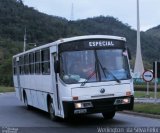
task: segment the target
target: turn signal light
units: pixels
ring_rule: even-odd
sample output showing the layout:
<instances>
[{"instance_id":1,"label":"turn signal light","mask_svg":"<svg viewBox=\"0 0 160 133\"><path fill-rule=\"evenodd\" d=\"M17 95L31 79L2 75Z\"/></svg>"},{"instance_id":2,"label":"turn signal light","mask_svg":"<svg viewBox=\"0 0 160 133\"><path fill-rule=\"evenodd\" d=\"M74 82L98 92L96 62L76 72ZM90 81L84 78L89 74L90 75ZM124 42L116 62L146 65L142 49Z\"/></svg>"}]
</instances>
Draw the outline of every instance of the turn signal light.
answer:
<instances>
[{"instance_id":1,"label":"turn signal light","mask_svg":"<svg viewBox=\"0 0 160 133\"><path fill-rule=\"evenodd\" d=\"M131 96L131 91L127 91L129 92L126 92L126 96Z\"/></svg>"},{"instance_id":2,"label":"turn signal light","mask_svg":"<svg viewBox=\"0 0 160 133\"><path fill-rule=\"evenodd\" d=\"M74 100L78 100L78 96L73 96L72 99Z\"/></svg>"}]
</instances>

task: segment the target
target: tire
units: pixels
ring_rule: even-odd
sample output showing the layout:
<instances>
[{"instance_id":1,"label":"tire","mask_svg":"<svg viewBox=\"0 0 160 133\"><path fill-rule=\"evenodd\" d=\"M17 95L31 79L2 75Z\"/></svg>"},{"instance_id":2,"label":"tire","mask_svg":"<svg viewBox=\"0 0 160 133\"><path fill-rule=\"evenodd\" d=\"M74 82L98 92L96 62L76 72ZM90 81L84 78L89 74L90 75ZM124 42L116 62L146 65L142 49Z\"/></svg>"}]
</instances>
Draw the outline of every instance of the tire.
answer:
<instances>
[{"instance_id":1,"label":"tire","mask_svg":"<svg viewBox=\"0 0 160 133\"><path fill-rule=\"evenodd\" d=\"M113 119L113 118L115 115L115 111L111 112L103 112L102 114L104 118L104 119L109 120L109 119Z\"/></svg>"},{"instance_id":2,"label":"tire","mask_svg":"<svg viewBox=\"0 0 160 133\"><path fill-rule=\"evenodd\" d=\"M30 105L28 105L28 101L26 93L24 93L24 103L28 111L29 109L30 111L31 106L30 108Z\"/></svg>"},{"instance_id":3,"label":"tire","mask_svg":"<svg viewBox=\"0 0 160 133\"><path fill-rule=\"evenodd\" d=\"M55 114L55 110L54 108L53 101L52 103L50 99L48 106L48 110L50 118L52 121L58 121L59 117L58 118Z\"/></svg>"}]
</instances>

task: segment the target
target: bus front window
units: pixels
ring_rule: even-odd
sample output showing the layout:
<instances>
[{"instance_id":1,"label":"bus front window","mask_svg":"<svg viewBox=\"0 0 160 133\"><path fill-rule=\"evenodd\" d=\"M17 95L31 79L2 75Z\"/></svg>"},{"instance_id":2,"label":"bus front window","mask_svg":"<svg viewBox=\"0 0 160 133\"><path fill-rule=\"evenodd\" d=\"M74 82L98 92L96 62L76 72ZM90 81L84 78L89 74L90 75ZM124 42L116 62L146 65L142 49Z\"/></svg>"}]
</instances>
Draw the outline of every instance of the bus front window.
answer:
<instances>
[{"instance_id":1,"label":"bus front window","mask_svg":"<svg viewBox=\"0 0 160 133\"><path fill-rule=\"evenodd\" d=\"M130 74L129 69L127 57L124 53L122 49L117 49L109 50L111 49L107 49L105 50L92 50L76 51L72 51L62 52L60 55L60 76L63 81L67 84L79 83L88 82L99 82L112 81L117 80L115 81L124 80L130 78Z\"/></svg>"},{"instance_id":2,"label":"bus front window","mask_svg":"<svg viewBox=\"0 0 160 133\"><path fill-rule=\"evenodd\" d=\"M63 52L60 56L60 62L61 66L60 71L60 76L62 80L66 83L70 84L73 83L84 82L89 75L94 72L95 68L95 62L94 51L92 50L87 50L85 51L77 51ZM94 81L96 81L96 79L94 75L90 80L93 82Z\"/></svg>"},{"instance_id":3,"label":"bus front window","mask_svg":"<svg viewBox=\"0 0 160 133\"><path fill-rule=\"evenodd\" d=\"M131 78L129 68L128 62L127 55L126 51L124 51L121 49L115 49L111 50L97 50L97 57L99 61L100 70L101 80L102 81L121 80L123 80Z\"/></svg>"}]
</instances>

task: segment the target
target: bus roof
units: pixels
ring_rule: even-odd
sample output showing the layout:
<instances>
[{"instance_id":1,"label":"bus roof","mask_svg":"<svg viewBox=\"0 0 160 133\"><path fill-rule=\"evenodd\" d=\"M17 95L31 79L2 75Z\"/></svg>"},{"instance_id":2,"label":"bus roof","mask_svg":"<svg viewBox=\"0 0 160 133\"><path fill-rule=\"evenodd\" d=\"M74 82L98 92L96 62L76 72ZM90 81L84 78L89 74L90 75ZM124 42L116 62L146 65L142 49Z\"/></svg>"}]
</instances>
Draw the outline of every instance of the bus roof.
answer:
<instances>
[{"instance_id":1,"label":"bus roof","mask_svg":"<svg viewBox=\"0 0 160 133\"><path fill-rule=\"evenodd\" d=\"M32 49L26 51L13 56L14 57L16 57L27 53L42 49L53 46L56 46L62 43L75 41L78 40L93 39L110 39L117 40L126 41L126 38L117 36L103 35L86 35L84 36L80 36L65 38L60 39L54 42L53 42L46 44L43 45Z\"/></svg>"},{"instance_id":2,"label":"bus roof","mask_svg":"<svg viewBox=\"0 0 160 133\"><path fill-rule=\"evenodd\" d=\"M60 41L61 43L64 42L62 43L67 42L78 40L92 39L107 39L120 40L125 41L127 40L123 37L116 36L102 35L87 35L83 36L79 36L67 38L61 39L57 41Z\"/></svg>"}]
</instances>

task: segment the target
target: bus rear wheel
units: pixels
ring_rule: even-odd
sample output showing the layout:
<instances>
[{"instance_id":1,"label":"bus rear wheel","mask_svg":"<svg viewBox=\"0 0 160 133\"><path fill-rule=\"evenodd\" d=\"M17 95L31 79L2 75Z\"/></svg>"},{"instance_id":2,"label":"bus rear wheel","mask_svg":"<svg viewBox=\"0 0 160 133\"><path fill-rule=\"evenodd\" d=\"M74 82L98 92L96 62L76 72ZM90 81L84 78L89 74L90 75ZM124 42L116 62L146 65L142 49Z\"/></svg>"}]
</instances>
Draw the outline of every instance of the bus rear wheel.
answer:
<instances>
[{"instance_id":1,"label":"bus rear wheel","mask_svg":"<svg viewBox=\"0 0 160 133\"><path fill-rule=\"evenodd\" d=\"M49 101L48 108L49 115L51 120L53 121L57 121L58 119L59 118L55 115L55 111L54 107L53 102Z\"/></svg>"},{"instance_id":2,"label":"bus rear wheel","mask_svg":"<svg viewBox=\"0 0 160 133\"><path fill-rule=\"evenodd\" d=\"M115 111L111 112L103 112L102 114L104 118L104 119L108 120L109 119L113 119L113 118L115 115Z\"/></svg>"},{"instance_id":3,"label":"bus rear wheel","mask_svg":"<svg viewBox=\"0 0 160 133\"><path fill-rule=\"evenodd\" d=\"M30 105L28 105L28 101L26 93L24 93L24 103L28 111L29 109L30 111Z\"/></svg>"}]
</instances>

